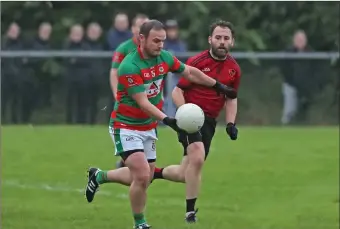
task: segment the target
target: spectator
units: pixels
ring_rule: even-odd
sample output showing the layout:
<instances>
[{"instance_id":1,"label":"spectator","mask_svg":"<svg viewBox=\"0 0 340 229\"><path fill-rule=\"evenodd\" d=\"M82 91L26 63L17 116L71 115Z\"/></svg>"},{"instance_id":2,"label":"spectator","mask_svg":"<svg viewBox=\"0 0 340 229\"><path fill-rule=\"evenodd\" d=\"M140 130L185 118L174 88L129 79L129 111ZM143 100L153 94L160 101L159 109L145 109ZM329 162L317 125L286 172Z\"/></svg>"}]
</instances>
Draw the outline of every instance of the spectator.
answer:
<instances>
[{"instance_id":1,"label":"spectator","mask_svg":"<svg viewBox=\"0 0 340 229\"><path fill-rule=\"evenodd\" d=\"M176 20L167 20L165 24L166 25L167 39L164 44L164 49L174 52L185 52L187 51L187 47L186 43L179 38L179 29L178 24Z\"/></svg>"},{"instance_id":2,"label":"spectator","mask_svg":"<svg viewBox=\"0 0 340 229\"><path fill-rule=\"evenodd\" d=\"M90 79L87 86L88 90L87 96L88 104L86 113L89 112L89 118L88 122L93 125L96 121L96 117L98 109L97 107L99 96L99 90L100 86L103 82L104 75L109 74L103 69L107 69L103 65L103 60L96 58L91 58L88 65L89 69ZM103 51L104 48L100 40L102 33L102 28L97 22L93 22L88 25L86 34L87 36L87 43L90 49L96 51ZM107 83L106 79L104 83Z\"/></svg>"},{"instance_id":3,"label":"spectator","mask_svg":"<svg viewBox=\"0 0 340 229\"><path fill-rule=\"evenodd\" d=\"M283 72L284 81L282 86L283 98L283 111L281 121L283 125L291 123L294 120L302 122L306 121L306 113L309 107L311 96L312 88L314 88L316 82L314 78L315 74L313 68L311 60L300 59L296 59L292 60L291 59L284 61ZM292 52L307 52L312 50L308 45L307 37L304 31L299 30L294 33L293 39L293 43L292 47L290 47L285 51Z\"/></svg>"},{"instance_id":4,"label":"spectator","mask_svg":"<svg viewBox=\"0 0 340 229\"><path fill-rule=\"evenodd\" d=\"M2 117L5 122L7 111L8 106L10 110L11 123L16 124L22 121L27 122L30 118L31 115L30 108L28 105L30 100L30 88L26 88L25 82L27 74L23 68L24 64L28 59L20 58L6 58L1 61L1 66L2 70L1 73L2 77L1 81L2 96L1 105ZM2 50L24 50L24 43L20 35L21 31L20 26L16 22L12 22L9 26L6 32L4 39L2 39Z\"/></svg>"},{"instance_id":5,"label":"spectator","mask_svg":"<svg viewBox=\"0 0 340 229\"><path fill-rule=\"evenodd\" d=\"M66 86L67 90L66 95L66 122L69 124L75 123L82 124L86 123L85 109L87 102L87 98L88 94L87 87L89 84L90 79L89 78L90 74L89 73L88 61L84 58L78 57L72 57L68 58L65 58L65 68ZM84 33L82 25L76 24L71 27L69 35L64 48L73 51L82 51L89 50L88 44L83 40Z\"/></svg>"},{"instance_id":6,"label":"spectator","mask_svg":"<svg viewBox=\"0 0 340 229\"><path fill-rule=\"evenodd\" d=\"M129 22L127 14L123 13L120 13L115 16L113 23L113 28L111 28L108 32L107 37L107 41L109 48L110 51L114 51L120 44L129 39L132 37L132 33L129 29Z\"/></svg>"},{"instance_id":7,"label":"spectator","mask_svg":"<svg viewBox=\"0 0 340 229\"><path fill-rule=\"evenodd\" d=\"M167 39L164 44L164 49L165 49L172 52L185 52L187 51L187 47L184 41L182 41L179 37L179 28L178 24L176 20L167 20L165 24L166 25ZM165 113L170 116L174 116L176 109L176 107L171 98L171 92L175 86L176 86L180 76L177 74L170 74L170 78L169 76L166 81L166 86L164 92L165 96L165 100L164 109Z\"/></svg>"},{"instance_id":8,"label":"spectator","mask_svg":"<svg viewBox=\"0 0 340 229\"><path fill-rule=\"evenodd\" d=\"M36 96L36 104L40 107L50 106L51 104L51 75L49 71L49 63L50 59L43 58L39 59L32 59L31 61L33 65L32 68L34 71L34 75L39 79L38 86ZM48 22L43 22L39 25L37 35L33 42L32 47L35 50L44 51L51 50L50 38L52 31L52 25Z\"/></svg>"}]
</instances>

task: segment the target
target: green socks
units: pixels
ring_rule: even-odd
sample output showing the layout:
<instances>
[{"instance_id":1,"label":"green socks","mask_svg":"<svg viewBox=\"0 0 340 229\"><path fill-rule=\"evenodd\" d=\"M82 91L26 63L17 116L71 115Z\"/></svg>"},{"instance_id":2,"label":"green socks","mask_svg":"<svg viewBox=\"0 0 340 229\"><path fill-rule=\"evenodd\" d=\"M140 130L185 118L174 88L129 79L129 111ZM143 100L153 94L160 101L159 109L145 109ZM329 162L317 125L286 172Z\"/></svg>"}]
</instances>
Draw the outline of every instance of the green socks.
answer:
<instances>
[{"instance_id":1,"label":"green socks","mask_svg":"<svg viewBox=\"0 0 340 229\"><path fill-rule=\"evenodd\" d=\"M107 178L107 171L99 171L96 177L96 181L100 184L106 183L109 182Z\"/></svg>"},{"instance_id":2,"label":"green socks","mask_svg":"<svg viewBox=\"0 0 340 229\"><path fill-rule=\"evenodd\" d=\"M138 213L140 214L133 214L135 223L135 226L142 225L140 224L146 223L146 221L143 213Z\"/></svg>"}]
</instances>

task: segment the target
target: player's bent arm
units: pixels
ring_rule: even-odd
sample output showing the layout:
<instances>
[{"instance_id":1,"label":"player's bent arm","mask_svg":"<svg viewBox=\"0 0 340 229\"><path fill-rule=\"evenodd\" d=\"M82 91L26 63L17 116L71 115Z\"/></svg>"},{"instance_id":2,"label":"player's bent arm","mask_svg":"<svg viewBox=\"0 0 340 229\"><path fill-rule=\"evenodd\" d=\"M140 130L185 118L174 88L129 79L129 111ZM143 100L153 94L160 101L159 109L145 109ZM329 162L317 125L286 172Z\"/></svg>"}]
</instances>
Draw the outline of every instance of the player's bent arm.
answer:
<instances>
[{"instance_id":1,"label":"player's bent arm","mask_svg":"<svg viewBox=\"0 0 340 229\"><path fill-rule=\"evenodd\" d=\"M157 120L162 121L168 115L166 115L155 106L148 101L147 94L144 92L140 92L142 93L137 93L130 96L137 102L137 103L142 110L149 115L156 118Z\"/></svg>"},{"instance_id":2,"label":"player's bent arm","mask_svg":"<svg viewBox=\"0 0 340 229\"><path fill-rule=\"evenodd\" d=\"M226 124L231 123L235 123L236 119L237 111L237 98L233 99L231 99L227 98L225 104L226 114L225 118Z\"/></svg>"},{"instance_id":3,"label":"player's bent arm","mask_svg":"<svg viewBox=\"0 0 340 229\"><path fill-rule=\"evenodd\" d=\"M210 87L212 87L216 85L216 80L208 76L201 71L194 67L187 65L185 65L185 68L182 74L185 78L192 82Z\"/></svg>"},{"instance_id":4,"label":"player's bent arm","mask_svg":"<svg viewBox=\"0 0 340 229\"><path fill-rule=\"evenodd\" d=\"M185 98L184 100L183 90L176 86L173 90L172 93L172 99L177 108L183 105L184 103L185 105Z\"/></svg>"},{"instance_id":5,"label":"player's bent arm","mask_svg":"<svg viewBox=\"0 0 340 229\"><path fill-rule=\"evenodd\" d=\"M113 95L116 101L117 97L117 93L118 77L118 72L116 68L111 68L110 73L110 83L111 89L113 93Z\"/></svg>"}]
</instances>

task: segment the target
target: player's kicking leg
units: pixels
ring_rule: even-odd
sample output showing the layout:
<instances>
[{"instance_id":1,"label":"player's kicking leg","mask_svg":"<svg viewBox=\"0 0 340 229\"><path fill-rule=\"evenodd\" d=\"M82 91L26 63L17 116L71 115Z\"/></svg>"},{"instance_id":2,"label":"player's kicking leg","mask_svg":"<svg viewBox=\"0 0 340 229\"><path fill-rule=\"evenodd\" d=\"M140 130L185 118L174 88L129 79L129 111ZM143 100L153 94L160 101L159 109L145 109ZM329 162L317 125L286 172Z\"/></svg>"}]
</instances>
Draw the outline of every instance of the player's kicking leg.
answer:
<instances>
[{"instance_id":1,"label":"player's kicking leg","mask_svg":"<svg viewBox=\"0 0 340 229\"><path fill-rule=\"evenodd\" d=\"M195 211L195 206L199 193L201 182L201 171L204 163L205 157L205 153L204 146L202 142L202 137L200 133L185 135L180 134L180 140L184 147L185 151L185 155L180 165L171 165L167 167L163 168L155 168L154 179L165 179L170 181L186 183L186 215L185 220L189 223L195 223L197 219L196 218L197 208Z\"/></svg>"},{"instance_id":2,"label":"player's kicking leg","mask_svg":"<svg viewBox=\"0 0 340 229\"><path fill-rule=\"evenodd\" d=\"M184 150L184 156L180 165L171 165L164 168L155 168L154 179L163 179L176 182L186 183L186 218L185 218L188 223L193 223L197 221L196 216L197 210L195 210L195 205L199 192L201 180L201 171L205 160L209 152L211 142L215 132L216 124L216 120L211 120L207 118L202 128L201 129L200 133L186 135L181 133L179 136L179 140L183 146Z\"/></svg>"}]
</instances>

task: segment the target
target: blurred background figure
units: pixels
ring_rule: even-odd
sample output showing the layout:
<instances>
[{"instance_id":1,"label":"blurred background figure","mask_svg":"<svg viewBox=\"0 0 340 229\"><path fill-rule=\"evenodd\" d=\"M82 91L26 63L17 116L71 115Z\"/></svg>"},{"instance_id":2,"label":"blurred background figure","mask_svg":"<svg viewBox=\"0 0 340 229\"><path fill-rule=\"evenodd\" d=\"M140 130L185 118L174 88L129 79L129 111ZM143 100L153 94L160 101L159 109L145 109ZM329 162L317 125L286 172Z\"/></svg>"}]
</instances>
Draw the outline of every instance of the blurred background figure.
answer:
<instances>
[{"instance_id":1,"label":"blurred background figure","mask_svg":"<svg viewBox=\"0 0 340 229\"><path fill-rule=\"evenodd\" d=\"M282 87L283 97L283 111L282 115L281 122L284 125L288 124L294 121L304 122L306 120L312 92L315 88L313 84L316 72L315 73L316 68L312 66L312 61L304 59L288 59L283 61L284 63L282 72L284 79ZM312 51L308 44L307 36L303 30L298 30L293 34L292 45L285 51L292 52L308 52Z\"/></svg>"},{"instance_id":2,"label":"blurred background figure","mask_svg":"<svg viewBox=\"0 0 340 229\"><path fill-rule=\"evenodd\" d=\"M35 100L34 104L36 108L51 107L51 89L52 77L49 70L50 64L50 58L35 58L30 60L32 68L34 72L34 77L38 80L36 90L35 96ZM41 22L38 28L37 34L35 38L32 43L32 49L39 51L46 51L51 50L51 43L50 38L52 31L52 25L48 22Z\"/></svg>"},{"instance_id":3,"label":"blurred background figure","mask_svg":"<svg viewBox=\"0 0 340 229\"><path fill-rule=\"evenodd\" d=\"M114 18L113 22L113 26L108 32L107 37L107 41L109 48L110 51L114 51L121 43L131 38L132 37L132 33L129 28L129 22L128 15L124 13L118 13Z\"/></svg>"},{"instance_id":4,"label":"blurred background figure","mask_svg":"<svg viewBox=\"0 0 340 229\"><path fill-rule=\"evenodd\" d=\"M104 86L105 82L106 84L108 80L104 80L104 76L108 75L108 71L103 64L102 59L98 58L88 58L89 77L89 81L86 81L87 85L86 84L87 90L87 98L86 115L88 115L87 123L91 124L95 124L96 120L96 116L98 111L99 90L100 86ZM86 36L86 40L90 50L97 51L103 51L104 49L101 40L102 33L102 29L100 25L96 22L92 22L87 26Z\"/></svg>"},{"instance_id":5,"label":"blurred background figure","mask_svg":"<svg viewBox=\"0 0 340 229\"><path fill-rule=\"evenodd\" d=\"M6 122L7 112L9 107L10 122L14 124L25 122L30 119L31 111L29 106L30 100L30 86L25 84L26 78L26 73L24 69L24 65L27 60L26 58L20 57L16 58L2 59L1 62L1 85L2 97L1 106L2 118L4 122ZM12 22L9 26L2 40L2 50L25 50L24 43L21 36L21 28L16 22ZM24 87L28 86L28 88Z\"/></svg>"},{"instance_id":6,"label":"blurred background figure","mask_svg":"<svg viewBox=\"0 0 340 229\"><path fill-rule=\"evenodd\" d=\"M88 62L87 58L69 57L71 58L65 58L64 68L65 67L66 98L66 122L69 124L75 123L82 124L86 122L86 118L85 114L87 103L88 93L87 89L90 81L90 76ZM82 51L89 50L89 46L83 39L84 35L84 31L82 25L78 24L74 24L70 29L69 36L64 47L66 49L72 51Z\"/></svg>"},{"instance_id":7,"label":"blurred background figure","mask_svg":"<svg viewBox=\"0 0 340 229\"><path fill-rule=\"evenodd\" d=\"M188 51L186 43L181 39L180 39L179 35L180 31L178 23L176 20L171 19L166 21L165 26L166 26L167 38L164 44L164 49L175 53L183 53ZM169 95L172 94L168 92L171 92L175 87L180 77L180 75L176 74L169 74L169 76L166 82L166 86L164 92L165 95ZM171 96L166 96L165 98L164 109L165 113L170 116L174 116L176 111L176 107L171 98ZM180 60L184 62L186 61L184 60Z\"/></svg>"},{"instance_id":8,"label":"blurred background figure","mask_svg":"<svg viewBox=\"0 0 340 229\"><path fill-rule=\"evenodd\" d=\"M175 20L167 20L165 24L166 28L167 36L167 38L164 44L164 49L174 52L185 52L187 51L187 47L186 43L182 40L180 39L179 35L180 31L179 29L178 22Z\"/></svg>"}]
</instances>

